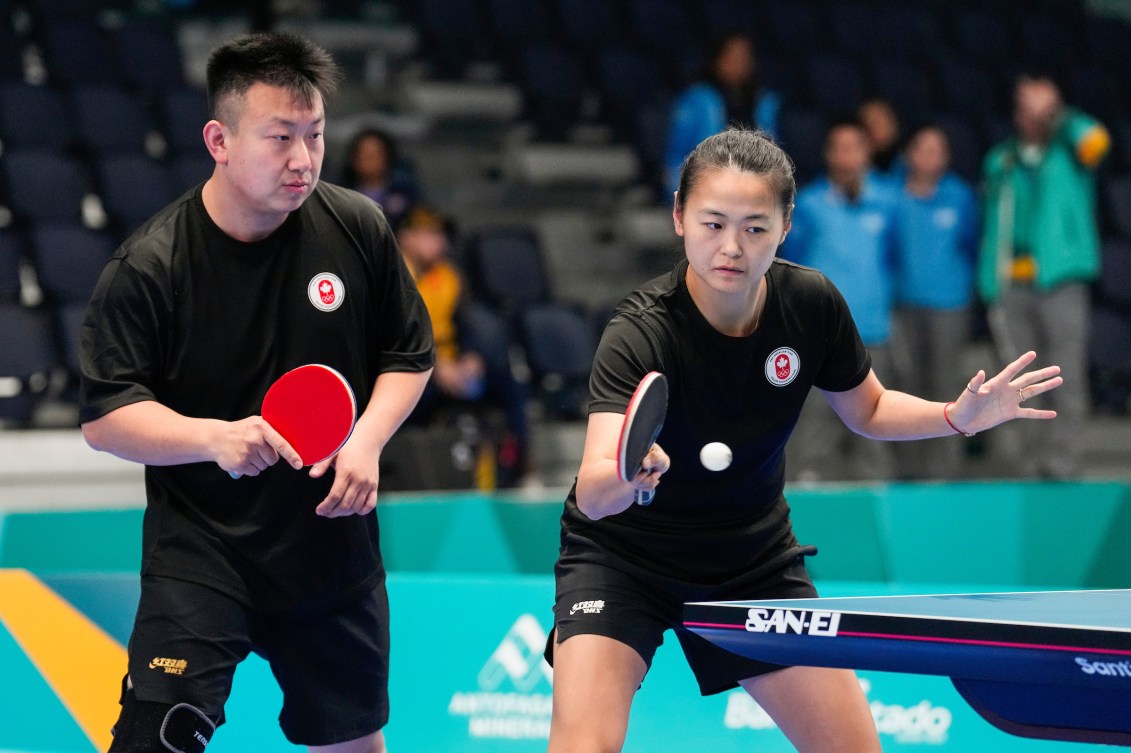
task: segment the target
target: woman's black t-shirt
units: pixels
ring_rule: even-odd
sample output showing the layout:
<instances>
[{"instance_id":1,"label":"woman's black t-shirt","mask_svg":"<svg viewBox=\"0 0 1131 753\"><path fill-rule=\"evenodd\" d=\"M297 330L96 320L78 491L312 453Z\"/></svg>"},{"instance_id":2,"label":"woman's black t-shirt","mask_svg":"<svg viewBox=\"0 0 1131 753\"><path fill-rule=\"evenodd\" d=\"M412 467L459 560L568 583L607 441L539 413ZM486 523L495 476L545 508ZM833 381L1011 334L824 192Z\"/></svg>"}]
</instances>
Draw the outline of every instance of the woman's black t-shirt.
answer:
<instances>
[{"instance_id":1,"label":"woman's black t-shirt","mask_svg":"<svg viewBox=\"0 0 1131 753\"><path fill-rule=\"evenodd\" d=\"M681 262L672 272L651 281L622 301L603 334L592 369L589 411L624 413L636 384L650 370L666 374L670 392L667 416L658 441L671 458L671 469L663 475L651 506L632 506L618 514L593 522L576 507L576 486L569 495L562 520L563 540L576 535L619 557L663 575L695 583L717 583L742 574L794 544L784 495L784 450L811 387L843 392L862 383L870 371L870 360L842 296L821 272L776 259L767 274L766 305L755 333L745 337L725 336L709 324L695 305L686 286L687 262ZM733 463L723 471L708 471L699 461L699 450L709 442L724 442L733 452Z\"/></svg>"}]
</instances>

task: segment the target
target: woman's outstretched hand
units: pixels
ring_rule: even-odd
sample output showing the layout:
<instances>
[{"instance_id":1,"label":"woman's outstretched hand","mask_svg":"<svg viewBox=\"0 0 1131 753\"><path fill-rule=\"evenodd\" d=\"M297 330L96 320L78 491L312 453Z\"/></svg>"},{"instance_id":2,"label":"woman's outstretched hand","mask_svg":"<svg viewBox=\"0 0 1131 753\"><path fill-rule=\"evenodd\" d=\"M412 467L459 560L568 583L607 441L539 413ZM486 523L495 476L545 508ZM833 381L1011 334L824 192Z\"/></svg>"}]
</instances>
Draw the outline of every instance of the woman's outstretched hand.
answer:
<instances>
[{"instance_id":1,"label":"woman's outstretched hand","mask_svg":"<svg viewBox=\"0 0 1131 753\"><path fill-rule=\"evenodd\" d=\"M946 409L947 417L954 428L966 434L974 434L1014 419L1051 419L1056 417L1056 411L1023 407L1025 401L1056 388L1063 384L1059 366L1050 366L1032 371L1024 371L1036 358L1036 353L1031 351L1022 355L995 376L987 380L985 372L980 370L970 381L959 397Z\"/></svg>"}]
</instances>

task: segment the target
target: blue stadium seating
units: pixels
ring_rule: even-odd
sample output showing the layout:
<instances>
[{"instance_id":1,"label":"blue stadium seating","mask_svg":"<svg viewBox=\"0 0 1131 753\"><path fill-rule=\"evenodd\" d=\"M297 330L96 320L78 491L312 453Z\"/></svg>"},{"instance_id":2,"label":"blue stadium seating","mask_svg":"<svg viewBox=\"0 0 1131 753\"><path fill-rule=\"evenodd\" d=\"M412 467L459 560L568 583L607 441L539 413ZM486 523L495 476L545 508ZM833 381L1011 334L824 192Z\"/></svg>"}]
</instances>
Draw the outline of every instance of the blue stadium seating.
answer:
<instances>
[{"instance_id":1,"label":"blue stadium seating","mask_svg":"<svg viewBox=\"0 0 1131 753\"><path fill-rule=\"evenodd\" d=\"M90 187L90 177L84 165L77 160L51 151L25 150L6 152L0 160L0 171L8 188L8 203L17 221L31 223L46 221L77 221L81 220L83 199Z\"/></svg>"},{"instance_id":2,"label":"blue stadium seating","mask_svg":"<svg viewBox=\"0 0 1131 753\"><path fill-rule=\"evenodd\" d=\"M75 142L75 129L65 96L55 88L28 84L21 81L0 82L0 141L6 149L42 149L62 152L68 150Z\"/></svg>"}]
</instances>

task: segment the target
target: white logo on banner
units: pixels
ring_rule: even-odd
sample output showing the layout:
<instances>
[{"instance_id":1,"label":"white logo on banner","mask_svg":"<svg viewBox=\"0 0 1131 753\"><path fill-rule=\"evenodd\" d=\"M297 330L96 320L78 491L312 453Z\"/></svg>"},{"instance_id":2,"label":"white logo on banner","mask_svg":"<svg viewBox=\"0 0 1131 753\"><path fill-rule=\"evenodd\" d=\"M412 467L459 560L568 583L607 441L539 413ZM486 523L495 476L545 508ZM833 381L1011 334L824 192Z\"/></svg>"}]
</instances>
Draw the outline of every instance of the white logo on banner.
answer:
<instances>
[{"instance_id":1,"label":"white logo on banner","mask_svg":"<svg viewBox=\"0 0 1131 753\"><path fill-rule=\"evenodd\" d=\"M512 739L548 739L552 704L552 670L543 658L547 634L533 614L523 614L515 622L481 669L477 679L478 691L454 693L449 704L449 714L468 717L469 735L474 738Z\"/></svg>"},{"instance_id":2,"label":"white logo on banner","mask_svg":"<svg viewBox=\"0 0 1131 753\"><path fill-rule=\"evenodd\" d=\"M928 700L923 700L913 706L886 704L878 700L871 700L869 704L879 734L892 736L898 743L909 744L940 745L946 742L952 722L952 712L945 707L935 706ZM773 729L776 725L768 713L744 691L736 690L728 694L724 722L726 729L745 729L764 730ZM866 694L872 686L868 680L861 678L859 683Z\"/></svg>"}]
</instances>

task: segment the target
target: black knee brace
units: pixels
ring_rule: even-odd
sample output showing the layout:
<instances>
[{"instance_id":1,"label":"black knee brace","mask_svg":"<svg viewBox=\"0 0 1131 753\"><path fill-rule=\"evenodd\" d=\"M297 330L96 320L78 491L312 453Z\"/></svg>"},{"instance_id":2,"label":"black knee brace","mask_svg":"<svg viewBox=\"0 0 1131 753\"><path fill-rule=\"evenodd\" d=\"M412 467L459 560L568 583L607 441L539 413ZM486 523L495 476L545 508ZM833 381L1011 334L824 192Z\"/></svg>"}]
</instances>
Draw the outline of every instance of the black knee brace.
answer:
<instances>
[{"instance_id":1,"label":"black knee brace","mask_svg":"<svg viewBox=\"0 0 1131 753\"><path fill-rule=\"evenodd\" d=\"M117 723L113 729L113 739L109 753L203 753L215 729L215 724L209 716L190 704L182 703L174 705L137 700L133 688L123 690L121 702L122 710Z\"/></svg>"}]
</instances>

